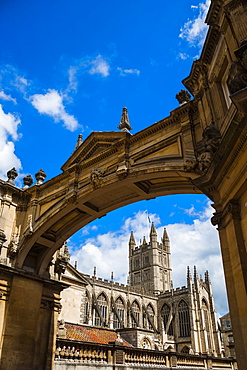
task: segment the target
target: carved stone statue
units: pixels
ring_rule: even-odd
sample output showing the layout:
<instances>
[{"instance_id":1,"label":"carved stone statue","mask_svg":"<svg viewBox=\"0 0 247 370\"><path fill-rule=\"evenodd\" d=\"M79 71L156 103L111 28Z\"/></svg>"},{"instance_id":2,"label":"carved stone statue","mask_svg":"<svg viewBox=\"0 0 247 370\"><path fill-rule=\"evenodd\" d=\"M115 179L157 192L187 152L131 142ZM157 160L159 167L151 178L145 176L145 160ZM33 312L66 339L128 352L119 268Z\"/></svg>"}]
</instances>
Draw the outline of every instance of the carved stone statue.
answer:
<instances>
[{"instance_id":1,"label":"carved stone statue","mask_svg":"<svg viewBox=\"0 0 247 370\"><path fill-rule=\"evenodd\" d=\"M203 172L204 171L208 168L217 149L219 145L221 140L221 136L219 130L215 127L213 123L212 123L204 129L203 134L203 139L197 143L196 147L195 148L195 153L197 158L199 170Z\"/></svg>"}]
</instances>

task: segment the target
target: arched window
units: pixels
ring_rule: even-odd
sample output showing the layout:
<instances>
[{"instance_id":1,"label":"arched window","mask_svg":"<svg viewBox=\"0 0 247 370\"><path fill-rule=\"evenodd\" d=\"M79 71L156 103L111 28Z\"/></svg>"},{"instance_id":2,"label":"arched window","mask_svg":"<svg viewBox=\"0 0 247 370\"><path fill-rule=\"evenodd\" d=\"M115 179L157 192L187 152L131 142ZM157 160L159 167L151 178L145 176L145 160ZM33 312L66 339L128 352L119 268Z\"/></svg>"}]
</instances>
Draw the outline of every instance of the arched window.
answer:
<instances>
[{"instance_id":1,"label":"arched window","mask_svg":"<svg viewBox=\"0 0 247 370\"><path fill-rule=\"evenodd\" d=\"M84 324L88 324L89 320L89 297L87 291L86 293L84 303Z\"/></svg>"},{"instance_id":2,"label":"arched window","mask_svg":"<svg viewBox=\"0 0 247 370\"><path fill-rule=\"evenodd\" d=\"M95 311L95 325L98 326L103 326L105 327L107 323L107 301L105 296L103 293L99 295L97 299L97 303Z\"/></svg>"},{"instance_id":3,"label":"arched window","mask_svg":"<svg viewBox=\"0 0 247 370\"><path fill-rule=\"evenodd\" d=\"M212 344L211 340L210 331L209 317L208 306L205 299L202 299L202 308L204 320L205 328L207 334L208 342L208 346L210 350L212 348Z\"/></svg>"},{"instance_id":4,"label":"arched window","mask_svg":"<svg viewBox=\"0 0 247 370\"><path fill-rule=\"evenodd\" d=\"M188 355L189 351L190 351L188 346L184 346L181 351L181 353L187 353Z\"/></svg>"},{"instance_id":5,"label":"arched window","mask_svg":"<svg viewBox=\"0 0 247 370\"><path fill-rule=\"evenodd\" d=\"M124 305L123 301L120 297L116 300L115 304L115 308L117 312L117 315L115 311L114 310L113 319L113 327L116 328L123 328L124 320Z\"/></svg>"},{"instance_id":6,"label":"arched window","mask_svg":"<svg viewBox=\"0 0 247 370\"><path fill-rule=\"evenodd\" d=\"M131 306L132 310L131 310L132 312L131 317L132 327L139 327L140 319L140 308L137 302L135 301L134 301Z\"/></svg>"},{"instance_id":7,"label":"arched window","mask_svg":"<svg viewBox=\"0 0 247 370\"><path fill-rule=\"evenodd\" d=\"M178 307L179 321L180 333L180 337L189 337L191 334L190 323L189 308L187 304L183 299L179 304Z\"/></svg>"},{"instance_id":8,"label":"arched window","mask_svg":"<svg viewBox=\"0 0 247 370\"><path fill-rule=\"evenodd\" d=\"M154 329L153 325L154 327L154 314L155 316L154 310L151 304L148 304L147 308L148 318L147 326L149 330L153 330Z\"/></svg>"},{"instance_id":9,"label":"arched window","mask_svg":"<svg viewBox=\"0 0 247 370\"><path fill-rule=\"evenodd\" d=\"M161 311L161 315L163 320L164 328L166 331L166 328L168 321L170 317L170 307L166 304L164 304ZM167 335L172 336L174 335L174 327L173 322L174 324L174 320L172 317L172 319L169 326L167 333Z\"/></svg>"}]
</instances>

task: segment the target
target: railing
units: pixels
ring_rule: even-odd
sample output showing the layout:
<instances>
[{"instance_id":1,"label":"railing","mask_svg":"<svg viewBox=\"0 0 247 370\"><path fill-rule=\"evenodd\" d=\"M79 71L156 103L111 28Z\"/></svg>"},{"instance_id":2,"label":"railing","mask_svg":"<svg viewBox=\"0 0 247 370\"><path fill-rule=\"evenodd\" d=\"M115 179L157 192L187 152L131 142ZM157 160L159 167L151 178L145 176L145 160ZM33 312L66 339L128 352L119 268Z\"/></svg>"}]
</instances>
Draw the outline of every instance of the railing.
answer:
<instances>
[{"instance_id":1,"label":"railing","mask_svg":"<svg viewBox=\"0 0 247 370\"><path fill-rule=\"evenodd\" d=\"M162 368L166 367L170 368L175 367L179 368L200 369L224 369L228 370L236 369L236 361L233 359L223 358L206 355L199 356L199 355L186 354L173 352L167 352L155 350L141 349L127 347L117 344L114 342L107 345L95 344L79 342L72 340L58 339L55 354L55 361L66 361L78 363L92 364L125 365L128 367L141 367Z\"/></svg>"}]
</instances>

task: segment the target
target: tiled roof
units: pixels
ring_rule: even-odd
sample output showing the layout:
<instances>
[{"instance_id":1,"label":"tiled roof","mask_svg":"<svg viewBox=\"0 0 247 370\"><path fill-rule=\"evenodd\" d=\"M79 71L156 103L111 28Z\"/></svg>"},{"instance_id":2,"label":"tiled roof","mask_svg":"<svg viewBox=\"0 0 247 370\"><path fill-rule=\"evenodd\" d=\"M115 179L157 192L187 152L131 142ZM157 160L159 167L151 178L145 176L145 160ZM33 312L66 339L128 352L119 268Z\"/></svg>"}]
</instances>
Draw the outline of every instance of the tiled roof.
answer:
<instances>
[{"instance_id":1,"label":"tiled roof","mask_svg":"<svg viewBox=\"0 0 247 370\"><path fill-rule=\"evenodd\" d=\"M91 343L103 344L107 344L110 342L115 342L117 338L117 334L114 330L104 329L87 326L65 323L66 333L66 339L81 341ZM128 347L132 347L132 345L130 344L122 338L120 337L123 341L123 345Z\"/></svg>"},{"instance_id":2,"label":"tiled roof","mask_svg":"<svg viewBox=\"0 0 247 370\"><path fill-rule=\"evenodd\" d=\"M230 318L230 313L229 312L227 313L223 316L220 318Z\"/></svg>"}]
</instances>

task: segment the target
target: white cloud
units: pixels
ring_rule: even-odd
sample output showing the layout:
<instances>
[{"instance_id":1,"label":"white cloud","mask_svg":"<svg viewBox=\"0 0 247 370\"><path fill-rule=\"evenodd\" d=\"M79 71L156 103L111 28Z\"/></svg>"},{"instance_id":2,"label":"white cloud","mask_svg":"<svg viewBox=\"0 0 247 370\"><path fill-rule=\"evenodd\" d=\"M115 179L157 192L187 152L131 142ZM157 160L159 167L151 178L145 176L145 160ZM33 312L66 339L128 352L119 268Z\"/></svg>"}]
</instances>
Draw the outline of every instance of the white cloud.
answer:
<instances>
[{"instance_id":1,"label":"white cloud","mask_svg":"<svg viewBox=\"0 0 247 370\"><path fill-rule=\"evenodd\" d=\"M199 3L198 7L199 13L197 17L193 19L189 19L180 30L181 32L179 36L179 37L188 41L191 46L197 46L202 47L206 34L208 26L204 23L211 1L212 0L205 0L204 2L200 3ZM198 8L195 6L191 6L193 9Z\"/></svg>"},{"instance_id":2,"label":"white cloud","mask_svg":"<svg viewBox=\"0 0 247 370\"><path fill-rule=\"evenodd\" d=\"M180 52L178 55L178 59L180 59L185 60L189 58L189 55L185 53Z\"/></svg>"},{"instance_id":3,"label":"white cloud","mask_svg":"<svg viewBox=\"0 0 247 370\"><path fill-rule=\"evenodd\" d=\"M47 115L53 118L55 122L63 121L64 125L67 129L71 131L75 131L79 126L78 122L74 116L67 113L64 106L63 101L63 97L57 90L49 89L46 94L37 94L30 96L30 100L33 106L37 109L39 113Z\"/></svg>"},{"instance_id":4,"label":"white cloud","mask_svg":"<svg viewBox=\"0 0 247 370\"><path fill-rule=\"evenodd\" d=\"M106 59L105 59L100 55L99 55L89 63L92 65L89 71L89 74L93 74L91 75L98 74L102 76L102 77L106 77L108 76L110 72L110 66Z\"/></svg>"},{"instance_id":5,"label":"white cloud","mask_svg":"<svg viewBox=\"0 0 247 370\"><path fill-rule=\"evenodd\" d=\"M228 310L226 301L224 280L219 245L218 235L216 229L211 225L210 220L212 213L212 208L208 205L204 211L199 213L199 219L195 219L192 224L173 224L165 225L169 235L171 243L172 262L174 287L186 285L186 267L190 266L192 270L196 264L199 275L209 270L215 298L216 308L220 313L224 313ZM133 230L137 246L144 235L149 239L149 225L146 211L145 213L140 211L132 217L125 220L120 230L103 234L99 234L94 238L89 238L79 249L72 251L71 262L78 261L78 266L79 270L92 275L94 266L97 266L97 276L109 279L113 270L114 274L114 279L125 284L128 270L128 245L130 233ZM160 225L160 218L156 213L148 216L156 225ZM159 239L162 237L164 225L158 227L156 226ZM193 208L187 213L198 213Z\"/></svg>"},{"instance_id":6,"label":"white cloud","mask_svg":"<svg viewBox=\"0 0 247 370\"><path fill-rule=\"evenodd\" d=\"M140 75L140 70L136 69L123 69L119 67L117 69L120 73L121 76L125 76L129 74L133 74Z\"/></svg>"},{"instance_id":7,"label":"white cloud","mask_svg":"<svg viewBox=\"0 0 247 370\"><path fill-rule=\"evenodd\" d=\"M12 97L11 95L7 95L2 89L0 92L0 99L3 100L7 101L11 101L15 104L17 104L16 99L12 98Z\"/></svg>"},{"instance_id":8,"label":"white cloud","mask_svg":"<svg viewBox=\"0 0 247 370\"><path fill-rule=\"evenodd\" d=\"M20 136L17 132L19 126L21 122L19 117L15 114L9 113L5 113L1 104L0 107L0 178L6 179L6 172L14 166L17 170L21 169L21 162L19 158L14 154L15 148L14 143L10 139L14 140L18 140Z\"/></svg>"}]
</instances>

